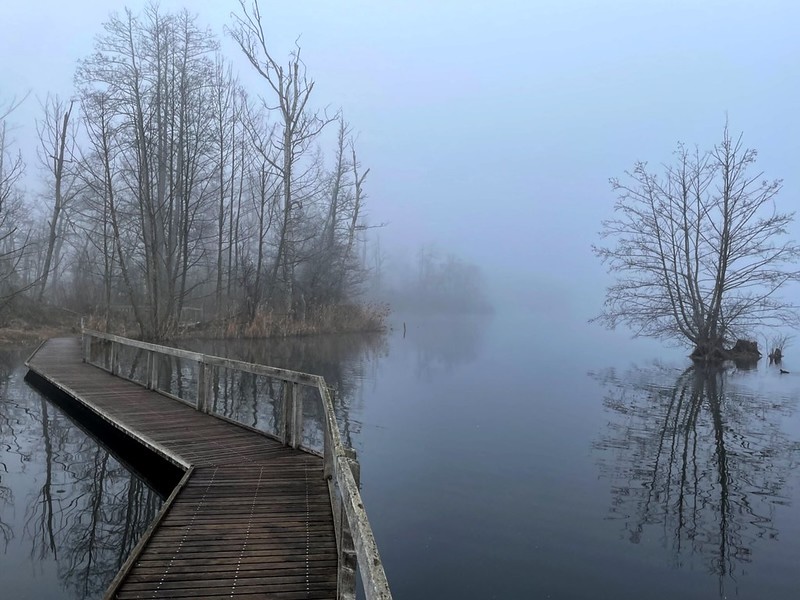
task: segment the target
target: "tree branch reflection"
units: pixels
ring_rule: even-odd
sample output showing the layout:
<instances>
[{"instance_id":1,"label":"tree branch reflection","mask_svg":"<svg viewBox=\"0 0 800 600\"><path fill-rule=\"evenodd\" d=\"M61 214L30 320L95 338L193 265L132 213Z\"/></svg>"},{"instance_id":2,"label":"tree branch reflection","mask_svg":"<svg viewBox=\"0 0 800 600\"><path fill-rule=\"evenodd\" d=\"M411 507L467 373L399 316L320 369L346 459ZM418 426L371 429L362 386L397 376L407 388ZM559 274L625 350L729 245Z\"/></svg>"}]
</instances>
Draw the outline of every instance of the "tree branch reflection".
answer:
<instances>
[{"instance_id":1,"label":"tree branch reflection","mask_svg":"<svg viewBox=\"0 0 800 600\"><path fill-rule=\"evenodd\" d=\"M30 457L20 440L20 423L24 421L28 411L24 404L19 403L9 400L9 390L18 383L19 376L14 372L15 366L21 362L22 349L1 348L0 353L0 542L5 553L14 535L13 527L3 517L6 512L6 507L14 507L14 494L11 486L6 484L4 480L8 477L10 460L19 461L18 469L23 469Z\"/></svg>"},{"instance_id":2,"label":"tree branch reflection","mask_svg":"<svg viewBox=\"0 0 800 600\"><path fill-rule=\"evenodd\" d=\"M297 337L275 340L244 339L240 340L213 340L209 339L183 340L185 348L200 352L321 375L332 389L334 406L344 444L352 445L352 436L360 431L361 424L355 416L362 412L364 399L363 380L375 379L374 373L380 358L388 352L386 337L379 333L367 333L306 337ZM283 383L269 378L242 373L232 373L225 370L217 370L212 381L212 408L216 413L273 434L282 411L277 409L284 392ZM316 419L306 419L307 425L315 422L321 424L322 420L318 415ZM318 406L315 402L306 402L306 408ZM319 428L318 437L323 434Z\"/></svg>"},{"instance_id":3,"label":"tree branch reflection","mask_svg":"<svg viewBox=\"0 0 800 600\"><path fill-rule=\"evenodd\" d=\"M30 556L34 563L50 559L54 560L65 596L82 599L100 597L142 534L154 518L162 503L158 495L96 442L44 399L40 398L36 416L40 423L43 443L36 449L32 461L43 471L43 482L36 497L31 499L25 514L24 536L31 542Z\"/></svg>"},{"instance_id":4,"label":"tree branch reflection","mask_svg":"<svg viewBox=\"0 0 800 600\"><path fill-rule=\"evenodd\" d=\"M489 321L485 316L465 316L461 315L456 318L450 318L445 316L433 317L420 317L414 322L409 324L407 339L414 347L416 351L415 373L418 379L426 382L435 380L439 375L451 373L455 368L474 362L478 357L485 342L486 331Z\"/></svg>"},{"instance_id":5,"label":"tree branch reflection","mask_svg":"<svg viewBox=\"0 0 800 600\"><path fill-rule=\"evenodd\" d=\"M761 539L777 538L778 530L773 519L774 505L789 502L782 489L792 465L793 442L780 430L780 415L795 409L788 399L771 405L752 394L737 392L724 371L690 368L678 375L664 369L635 369L620 377L613 370L597 376L607 389L604 404L611 420L595 447L600 453L600 472L611 481L612 501L609 517L619 520L628 540L637 544L654 538L670 552L673 566L680 567L699 559L709 572L718 577L721 596L727 582L734 582Z\"/></svg>"}]
</instances>

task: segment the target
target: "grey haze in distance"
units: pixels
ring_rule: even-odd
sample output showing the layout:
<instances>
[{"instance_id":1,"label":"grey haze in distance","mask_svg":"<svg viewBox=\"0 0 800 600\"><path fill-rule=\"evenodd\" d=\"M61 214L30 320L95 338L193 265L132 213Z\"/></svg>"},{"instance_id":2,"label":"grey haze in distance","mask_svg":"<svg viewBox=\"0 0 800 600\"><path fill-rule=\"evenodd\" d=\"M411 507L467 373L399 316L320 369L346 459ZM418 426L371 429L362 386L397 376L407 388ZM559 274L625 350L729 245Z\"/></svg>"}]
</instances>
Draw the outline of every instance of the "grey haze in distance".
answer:
<instances>
[{"instance_id":1,"label":"grey haze in distance","mask_svg":"<svg viewBox=\"0 0 800 600\"><path fill-rule=\"evenodd\" d=\"M800 44L797 40L800 4L787 1L554 2L431 0L273 0L263 5L276 54L284 56L299 35L310 74L317 80L317 106L341 107L359 137L360 159L372 169L368 183L370 221L391 223L380 232L382 246L394 257L406 255L410 263L419 245L434 243L481 265L498 303L539 310L569 311L579 323L598 312L607 277L590 250L603 218L610 214L614 196L607 182L641 159L656 163L668 160L677 140L707 148L719 140L727 114L733 132L744 132L746 145L759 149L759 165L766 177L786 180L778 200L788 209L799 207L800 123ZM32 94L14 117L16 137L28 163L28 190L36 191L34 119L40 114L37 98L52 92L69 98L76 61L91 52L93 40L111 11L140 11L145 2L126 0L2 2L0 6L0 98ZM261 85L223 30L239 3L233 0L161 1L164 11L185 7L222 38L223 49L253 94ZM800 237L800 226L795 222L792 237Z\"/></svg>"}]
</instances>

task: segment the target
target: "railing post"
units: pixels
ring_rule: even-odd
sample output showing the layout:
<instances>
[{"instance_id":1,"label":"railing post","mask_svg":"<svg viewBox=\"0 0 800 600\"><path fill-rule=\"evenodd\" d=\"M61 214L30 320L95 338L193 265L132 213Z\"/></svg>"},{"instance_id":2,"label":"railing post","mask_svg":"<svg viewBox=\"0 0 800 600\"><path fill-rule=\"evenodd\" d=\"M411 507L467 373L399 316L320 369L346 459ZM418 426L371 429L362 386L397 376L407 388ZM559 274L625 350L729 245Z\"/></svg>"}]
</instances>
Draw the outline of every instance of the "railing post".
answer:
<instances>
[{"instance_id":1,"label":"railing post","mask_svg":"<svg viewBox=\"0 0 800 600\"><path fill-rule=\"evenodd\" d=\"M344 504L344 500L341 495L341 490L338 489L337 500L334 504L334 521L340 525L336 531L338 560L337 579L337 599L342 600L354 600L356 596L356 588L357 582L356 573L358 561L350 526ZM351 460L349 456L353 451L345 450L348 456L340 457L338 468L352 468Z\"/></svg>"},{"instance_id":2,"label":"railing post","mask_svg":"<svg viewBox=\"0 0 800 600\"><path fill-rule=\"evenodd\" d=\"M151 377L152 371L153 353L150 351L146 351L146 355L144 378L144 385L148 390L152 390L152 379Z\"/></svg>"},{"instance_id":3,"label":"railing post","mask_svg":"<svg viewBox=\"0 0 800 600\"><path fill-rule=\"evenodd\" d=\"M283 429L281 439L284 445L290 445L291 441L292 422L293 408L291 396L291 386L290 382L283 380L283 411Z\"/></svg>"},{"instance_id":4,"label":"railing post","mask_svg":"<svg viewBox=\"0 0 800 600\"><path fill-rule=\"evenodd\" d=\"M207 412L206 406L207 388L207 378L208 380L207 365L201 361L198 364L198 376L196 409L201 412Z\"/></svg>"},{"instance_id":5,"label":"railing post","mask_svg":"<svg viewBox=\"0 0 800 600\"><path fill-rule=\"evenodd\" d=\"M146 376L147 388L151 390L158 390L158 354L153 351L148 351L148 358Z\"/></svg>"},{"instance_id":6,"label":"railing post","mask_svg":"<svg viewBox=\"0 0 800 600\"><path fill-rule=\"evenodd\" d=\"M302 444L303 416L302 400L299 398L298 389L299 384L292 382L284 381L284 424L283 443L297 449Z\"/></svg>"},{"instance_id":7,"label":"railing post","mask_svg":"<svg viewBox=\"0 0 800 600\"><path fill-rule=\"evenodd\" d=\"M82 359L84 363L90 363L91 340L91 336L85 333L82 328Z\"/></svg>"},{"instance_id":8,"label":"railing post","mask_svg":"<svg viewBox=\"0 0 800 600\"><path fill-rule=\"evenodd\" d=\"M356 484L356 487L360 487L360 464L357 458L356 452L353 448L344 448L345 454L345 461L350 469Z\"/></svg>"},{"instance_id":9,"label":"railing post","mask_svg":"<svg viewBox=\"0 0 800 600\"><path fill-rule=\"evenodd\" d=\"M331 480L334 476L334 451L331 433L327 424L327 420L324 420L323 453L323 475L326 480Z\"/></svg>"},{"instance_id":10,"label":"railing post","mask_svg":"<svg viewBox=\"0 0 800 600\"><path fill-rule=\"evenodd\" d=\"M118 365L117 358L118 351L117 344L112 340L110 350L110 370L111 374L116 376L118 373Z\"/></svg>"},{"instance_id":11,"label":"railing post","mask_svg":"<svg viewBox=\"0 0 800 600\"><path fill-rule=\"evenodd\" d=\"M204 391L204 412L212 415L214 402L213 403L212 387L214 383L214 376L216 367L210 363L206 367Z\"/></svg>"},{"instance_id":12,"label":"railing post","mask_svg":"<svg viewBox=\"0 0 800 600\"><path fill-rule=\"evenodd\" d=\"M300 384L292 383L292 400L294 411L292 438L292 447L296 449L302 445L303 425L303 404L302 399L298 393Z\"/></svg>"}]
</instances>

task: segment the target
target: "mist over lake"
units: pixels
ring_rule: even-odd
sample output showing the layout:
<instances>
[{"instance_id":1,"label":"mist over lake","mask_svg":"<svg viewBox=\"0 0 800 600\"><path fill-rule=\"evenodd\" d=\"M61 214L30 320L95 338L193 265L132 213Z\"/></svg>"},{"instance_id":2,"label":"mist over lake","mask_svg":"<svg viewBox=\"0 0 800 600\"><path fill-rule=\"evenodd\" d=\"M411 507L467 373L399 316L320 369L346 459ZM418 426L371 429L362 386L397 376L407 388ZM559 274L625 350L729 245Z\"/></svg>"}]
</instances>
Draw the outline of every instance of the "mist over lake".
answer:
<instances>
[{"instance_id":1,"label":"mist over lake","mask_svg":"<svg viewBox=\"0 0 800 600\"><path fill-rule=\"evenodd\" d=\"M325 377L343 444L356 450L363 503L395 598L691 598L792 599L798 595L800 547L800 345L800 226L794 214L800 192L800 80L797 75L799 4L778 0L751 2L479 2L467 0L224 1L39 0L0 4L0 329L0 593L11 598L100 598L169 495L103 437L26 381L25 359L41 340L91 331ZM185 392L243 429L275 433L290 421L278 408L295 382L221 367L208 376L201 360L163 358L160 379L149 349L128 345L122 374L178 396ZM301 396L298 415L320 416ZM322 445L324 427L303 434ZM115 346L97 341L97 355Z\"/></svg>"}]
</instances>

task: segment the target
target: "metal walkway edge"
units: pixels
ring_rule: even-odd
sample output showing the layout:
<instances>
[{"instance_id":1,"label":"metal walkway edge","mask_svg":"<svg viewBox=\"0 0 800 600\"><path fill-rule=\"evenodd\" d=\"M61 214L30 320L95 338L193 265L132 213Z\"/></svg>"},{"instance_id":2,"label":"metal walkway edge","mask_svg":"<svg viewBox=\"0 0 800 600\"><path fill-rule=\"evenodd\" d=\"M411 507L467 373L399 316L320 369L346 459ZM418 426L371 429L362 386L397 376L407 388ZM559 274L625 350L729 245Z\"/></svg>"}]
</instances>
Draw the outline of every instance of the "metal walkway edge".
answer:
<instances>
[{"instance_id":1,"label":"metal walkway edge","mask_svg":"<svg viewBox=\"0 0 800 600\"><path fill-rule=\"evenodd\" d=\"M130 436L185 469L186 474L164 506L161 514L109 588L106 598L220 598L335 599L337 594L337 549L332 508L322 458L284 446L280 442L197 411L184 404L82 362L79 338L56 338L44 343L27 363L30 370Z\"/></svg>"}]
</instances>

